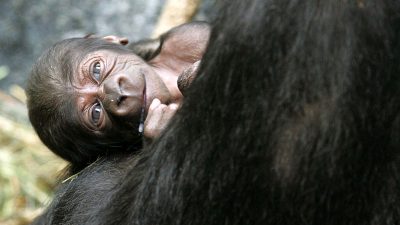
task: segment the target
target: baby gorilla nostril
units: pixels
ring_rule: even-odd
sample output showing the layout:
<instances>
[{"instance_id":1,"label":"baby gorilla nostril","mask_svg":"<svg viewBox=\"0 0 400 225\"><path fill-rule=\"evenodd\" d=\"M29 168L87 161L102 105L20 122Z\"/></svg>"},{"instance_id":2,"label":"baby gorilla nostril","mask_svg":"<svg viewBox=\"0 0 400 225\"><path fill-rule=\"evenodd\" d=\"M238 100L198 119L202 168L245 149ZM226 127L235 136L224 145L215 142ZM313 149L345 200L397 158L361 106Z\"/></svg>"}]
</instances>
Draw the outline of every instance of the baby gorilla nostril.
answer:
<instances>
[{"instance_id":1,"label":"baby gorilla nostril","mask_svg":"<svg viewBox=\"0 0 400 225\"><path fill-rule=\"evenodd\" d=\"M127 97L128 96L122 95L121 95L117 97L117 105L119 106Z\"/></svg>"}]
</instances>

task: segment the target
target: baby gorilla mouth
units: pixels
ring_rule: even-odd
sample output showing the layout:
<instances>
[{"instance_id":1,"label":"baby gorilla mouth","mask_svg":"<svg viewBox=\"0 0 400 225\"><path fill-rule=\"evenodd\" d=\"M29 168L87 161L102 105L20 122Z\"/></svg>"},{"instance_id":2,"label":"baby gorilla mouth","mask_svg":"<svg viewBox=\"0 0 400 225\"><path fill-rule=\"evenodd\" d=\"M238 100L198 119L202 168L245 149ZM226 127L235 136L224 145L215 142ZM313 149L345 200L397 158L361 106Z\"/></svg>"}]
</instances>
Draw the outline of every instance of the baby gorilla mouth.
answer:
<instances>
[{"instance_id":1,"label":"baby gorilla mouth","mask_svg":"<svg viewBox=\"0 0 400 225\"><path fill-rule=\"evenodd\" d=\"M144 83L143 96L142 94L143 98L143 101L141 111L138 130L140 136L142 136L144 131L144 123L145 117L146 101L146 81L144 78Z\"/></svg>"}]
</instances>

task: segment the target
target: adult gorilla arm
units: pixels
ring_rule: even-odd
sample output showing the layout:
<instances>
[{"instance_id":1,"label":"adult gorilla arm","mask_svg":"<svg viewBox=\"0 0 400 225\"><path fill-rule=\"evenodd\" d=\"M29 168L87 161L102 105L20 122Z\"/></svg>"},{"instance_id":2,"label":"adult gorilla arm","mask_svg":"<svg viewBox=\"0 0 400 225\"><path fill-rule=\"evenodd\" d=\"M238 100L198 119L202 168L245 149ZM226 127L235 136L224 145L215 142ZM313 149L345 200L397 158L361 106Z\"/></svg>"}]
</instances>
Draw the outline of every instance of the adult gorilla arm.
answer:
<instances>
[{"instance_id":1,"label":"adult gorilla arm","mask_svg":"<svg viewBox=\"0 0 400 225\"><path fill-rule=\"evenodd\" d=\"M141 173L140 184L134 175L125 179L109 205L102 209L94 224L135 224L139 225L183 224L187 225L236 224L316 224L334 225L341 224L397 224L400 220L399 167L400 93L400 31L399 2L390 0L350 1L304 1L290 0L254 1L225 1L212 33L208 50L203 58L200 76L192 86L184 104L163 136L157 140L140 163L131 173Z\"/></svg>"}]
</instances>

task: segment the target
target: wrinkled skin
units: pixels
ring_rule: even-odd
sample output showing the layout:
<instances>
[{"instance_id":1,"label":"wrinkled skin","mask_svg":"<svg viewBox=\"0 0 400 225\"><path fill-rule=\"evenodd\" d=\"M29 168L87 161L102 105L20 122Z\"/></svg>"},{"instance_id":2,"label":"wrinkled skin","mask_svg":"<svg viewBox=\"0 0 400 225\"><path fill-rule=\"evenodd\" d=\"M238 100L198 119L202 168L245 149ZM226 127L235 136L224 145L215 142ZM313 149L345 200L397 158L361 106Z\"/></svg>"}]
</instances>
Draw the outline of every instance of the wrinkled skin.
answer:
<instances>
[{"instance_id":1,"label":"wrinkled skin","mask_svg":"<svg viewBox=\"0 0 400 225\"><path fill-rule=\"evenodd\" d=\"M74 84L76 95L76 105L83 122L84 127L95 132L106 133L113 127L113 122L109 117L118 118L134 125L139 119L143 107L147 116L150 104L146 104L147 102L151 103L156 97L165 104L169 104L173 102L177 102L182 99L179 91L173 96L161 78L150 65L145 62L139 57L133 54L121 54L116 52L105 50L98 50L87 56L82 61L78 68L80 69L75 77ZM96 70L96 65L101 68ZM152 118L146 118L147 121Z\"/></svg>"},{"instance_id":2,"label":"wrinkled skin","mask_svg":"<svg viewBox=\"0 0 400 225\"><path fill-rule=\"evenodd\" d=\"M146 62L135 54L122 54L108 50L98 50L87 55L78 66L78 70L74 82L77 94L77 107L81 112L82 120L86 128L99 132L107 132L107 128L112 126L109 115L123 119L128 122L140 120L141 111L143 108L146 116L144 134L146 138L152 139L158 136L178 107L183 97L177 83L178 77L185 81L186 86L192 82L194 72L193 67L197 67L204 52L208 37L208 31L196 30L193 34L190 28L181 27L166 38L158 55ZM121 38L114 36L105 36L104 40L124 45L128 43L126 38ZM150 108L150 104L156 99L154 107ZM186 88L181 85L181 89Z\"/></svg>"}]
</instances>

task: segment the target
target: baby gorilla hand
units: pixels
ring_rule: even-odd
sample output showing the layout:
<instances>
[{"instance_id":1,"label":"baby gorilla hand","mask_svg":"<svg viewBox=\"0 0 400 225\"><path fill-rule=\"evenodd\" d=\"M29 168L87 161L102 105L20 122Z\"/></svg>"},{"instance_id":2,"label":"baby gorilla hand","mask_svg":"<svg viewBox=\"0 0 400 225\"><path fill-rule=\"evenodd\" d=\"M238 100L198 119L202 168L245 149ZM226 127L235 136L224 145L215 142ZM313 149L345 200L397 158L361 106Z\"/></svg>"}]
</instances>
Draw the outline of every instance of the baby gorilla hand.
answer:
<instances>
[{"instance_id":1,"label":"baby gorilla hand","mask_svg":"<svg viewBox=\"0 0 400 225\"><path fill-rule=\"evenodd\" d=\"M146 139L146 141L151 141L158 137L168 124L169 121L173 116L178 108L178 104L173 103L167 106L167 105L161 103L159 99L155 98L152 102L149 108L148 114L144 124L144 136Z\"/></svg>"}]
</instances>

